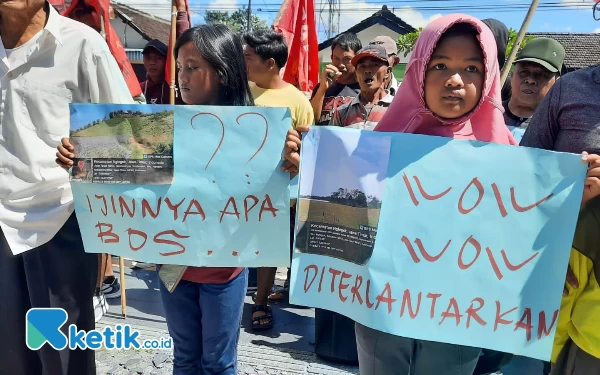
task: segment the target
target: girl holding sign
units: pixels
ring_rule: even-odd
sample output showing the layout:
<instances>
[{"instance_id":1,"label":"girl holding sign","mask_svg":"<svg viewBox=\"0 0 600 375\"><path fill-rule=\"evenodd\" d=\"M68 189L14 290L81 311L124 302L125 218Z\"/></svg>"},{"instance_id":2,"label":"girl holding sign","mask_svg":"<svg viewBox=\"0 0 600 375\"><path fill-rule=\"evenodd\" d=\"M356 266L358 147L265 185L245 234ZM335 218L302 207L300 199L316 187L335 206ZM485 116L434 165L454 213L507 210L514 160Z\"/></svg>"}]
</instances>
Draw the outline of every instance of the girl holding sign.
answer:
<instances>
[{"instance_id":1,"label":"girl holding sign","mask_svg":"<svg viewBox=\"0 0 600 375\"><path fill-rule=\"evenodd\" d=\"M237 347L244 300L247 284L247 268L225 268L189 267L173 292L169 294L164 285L160 283L162 301L170 334L174 343L174 374L212 374L235 375L237 364ZM183 101L190 105L254 106L248 83L241 38L225 25L202 25L185 31L177 41L174 51L177 62L179 85Z\"/></svg>"},{"instance_id":2,"label":"girl holding sign","mask_svg":"<svg viewBox=\"0 0 600 375\"><path fill-rule=\"evenodd\" d=\"M442 136L459 139L466 139L505 144L517 144L505 125L501 109L500 78L495 40L491 30L477 19L466 15L449 15L435 20L424 29L417 41L403 81L389 109L376 127L374 131L401 132ZM425 374L450 373L464 375L472 375L481 351L477 348L420 340L397 336L372 329L357 323L356 332L361 375L390 374ZM286 144L286 157L290 164L283 166L285 170L294 172L299 164L300 131L309 130L298 127L297 131L290 130Z\"/></svg>"},{"instance_id":3,"label":"girl holding sign","mask_svg":"<svg viewBox=\"0 0 600 375\"><path fill-rule=\"evenodd\" d=\"M449 15L432 21L422 32L416 44L403 81L389 109L376 127L375 131L412 133L513 145L517 144L505 125L501 108L501 89L496 44L491 30L477 19L466 15ZM356 323L356 333L361 375L390 374L447 374L472 375L478 360L481 349L470 347L401 337L378 331ZM289 131L286 143L286 159L290 162L282 168L290 172L297 172L299 163L300 132L308 131L308 127Z\"/></svg>"},{"instance_id":4,"label":"girl holding sign","mask_svg":"<svg viewBox=\"0 0 600 375\"><path fill-rule=\"evenodd\" d=\"M405 77L394 102L375 130L423 134L504 144L517 144L504 123L501 107L501 87L496 44L492 31L482 22L467 15L449 15L433 21L424 29L416 43ZM401 374L420 374L449 373L467 375L473 374L481 349L471 347L400 337L377 331L357 323L356 330L361 374L378 374L391 373L394 369L401 368ZM378 348L388 347L392 350L374 351L375 342Z\"/></svg>"},{"instance_id":5,"label":"girl holding sign","mask_svg":"<svg viewBox=\"0 0 600 375\"><path fill-rule=\"evenodd\" d=\"M173 375L194 374L237 375L237 347L247 282L247 268L188 267L179 283L171 294L159 281L161 295L169 332L174 344ZM249 87L241 37L224 25L203 25L184 31L175 45L174 52L177 61L179 86L183 101L190 105L253 106L254 102ZM58 158L67 167L73 157L74 149L59 146Z\"/></svg>"}]
</instances>

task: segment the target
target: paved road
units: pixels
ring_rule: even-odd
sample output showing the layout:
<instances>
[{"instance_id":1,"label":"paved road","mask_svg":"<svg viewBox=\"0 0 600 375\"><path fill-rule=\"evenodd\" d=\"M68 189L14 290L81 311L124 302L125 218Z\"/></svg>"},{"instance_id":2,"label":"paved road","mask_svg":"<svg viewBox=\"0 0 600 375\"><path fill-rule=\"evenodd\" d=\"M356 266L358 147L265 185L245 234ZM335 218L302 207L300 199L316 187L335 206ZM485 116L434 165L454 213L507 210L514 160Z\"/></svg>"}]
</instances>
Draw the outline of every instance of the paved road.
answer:
<instances>
[{"instance_id":1,"label":"paved road","mask_svg":"<svg viewBox=\"0 0 600 375\"><path fill-rule=\"evenodd\" d=\"M288 374L335 375L358 374L358 368L336 365L319 360L314 353L314 310L285 304L274 305L275 324L272 330L261 333L256 333L250 329L251 308L253 303L251 297L246 297L243 321L241 331L238 357L239 363L238 374L258 374L271 375ZM97 325L97 329L126 323L140 331L140 338L151 339L169 336L159 295L157 273L153 270L132 270L126 267L127 319L122 318L120 298L108 300L111 308ZM101 350L96 353L97 367L97 374L126 375L132 374L157 375L172 374L172 350L141 350L129 351ZM286 269L280 269L277 278L277 284L283 284Z\"/></svg>"}]
</instances>

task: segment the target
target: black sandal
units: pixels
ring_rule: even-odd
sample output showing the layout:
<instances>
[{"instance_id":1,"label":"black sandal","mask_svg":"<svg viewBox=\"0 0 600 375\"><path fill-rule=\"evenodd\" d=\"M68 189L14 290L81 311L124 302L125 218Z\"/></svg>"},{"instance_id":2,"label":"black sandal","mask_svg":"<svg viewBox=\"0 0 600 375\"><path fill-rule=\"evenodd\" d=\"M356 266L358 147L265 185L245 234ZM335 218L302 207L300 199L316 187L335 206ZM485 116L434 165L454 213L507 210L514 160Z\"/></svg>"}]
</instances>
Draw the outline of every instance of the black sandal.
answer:
<instances>
[{"instance_id":1,"label":"black sandal","mask_svg":"<svg viewBox=\"0 0 600 375\"><path fill-rule=\"evenodd\" d=\"M260 311L266 313L256 317L252 317L252 330L265 330L269 329L273 327L273 318L272 311L270 306L258 305L252 306L252 316L256 312ZM268 323L260 324L261 320L268 320ZM256 321L259 324L255 324Z\"/></svg>"}]
</instances>

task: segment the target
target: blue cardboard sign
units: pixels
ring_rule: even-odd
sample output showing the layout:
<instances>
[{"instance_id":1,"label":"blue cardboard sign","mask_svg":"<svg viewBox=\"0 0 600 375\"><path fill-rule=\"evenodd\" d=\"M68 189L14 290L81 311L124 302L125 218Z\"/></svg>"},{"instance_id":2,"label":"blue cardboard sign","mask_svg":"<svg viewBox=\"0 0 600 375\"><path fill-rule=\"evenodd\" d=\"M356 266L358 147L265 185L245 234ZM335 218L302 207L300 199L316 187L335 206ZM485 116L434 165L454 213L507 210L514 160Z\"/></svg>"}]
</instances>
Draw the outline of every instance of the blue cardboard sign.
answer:
<instances>
[{"instance_id":1,"label":"blue cardboard sign","mask_svg":"<svg viewBox=\"0 0 600 375\"><path fill-rule=\"evenodd\" d=\"M173 170L172 184L140 185L129 183L81 183L72 181L76 212L80 225L86 251L113 254L145 262L194 266L228 267L289 266L289 252L285 250L289 245L289 174L280 171L281 157L287 129L291 126L290 110L282 108L186 106L165 106L174 111ZM100 105L74 105L78 112L97 112ZM154 105L154 112L161 113L159 105ZM88 155L94 164L93 155Z\"/></svg>"},{"instance_id":2,"label":"blue cardboard sign","mask_svg":"<svg viewBox=\"0 0 600 375\"><path fill-rule=\"evenodd\" d=\"M383 133L315 126L303 137L295 246L292 267L291 303L332 310L374 329L406 337L486 348L547 360L550 356L570 251L581 200L586 168L579 155L413 134Z\"/></svg>"}]
</instances>

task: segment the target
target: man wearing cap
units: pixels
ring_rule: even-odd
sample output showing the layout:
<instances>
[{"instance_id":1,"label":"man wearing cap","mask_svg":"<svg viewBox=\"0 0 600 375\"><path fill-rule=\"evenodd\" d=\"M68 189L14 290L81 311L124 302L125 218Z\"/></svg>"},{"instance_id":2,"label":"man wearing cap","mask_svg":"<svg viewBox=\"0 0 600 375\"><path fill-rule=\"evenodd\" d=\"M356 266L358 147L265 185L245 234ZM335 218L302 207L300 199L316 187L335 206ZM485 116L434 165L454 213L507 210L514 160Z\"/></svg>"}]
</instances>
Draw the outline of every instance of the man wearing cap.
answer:
<instances>
[{"instance_id":1,"label":"man wearing cap","mask_svg":"<svg viewBox=\"0 0 600 375\"><path fill-rule=\"evenodd\" d=\"M531 41L520 51L515 63L514 70L511 74L512 97L503 103L505 111L504 117L506 125L510 128L517 140L521 139L530 119L543 99L559 77L565 55L564 47L554 39L540 37Z\"/></svg>"},{"instance_id":2,"label":"man wearing cap","mask_svg":"<svg viewBox=\"0 0 600 375\"><path fill-rule=\"evenodd\" d=\"M369 43L369 45L379 45L383 46L387 54L388 59L389 63L389 67L393 69L400 62L400 58L397 56L398 52L397 44L391 37L387 36L378 36ZM385 88L389 91L391 95L395 95L396 92L400 84L397 80L392 71L386 83Z\"/></svg>"},{"instance_id":3,"label":"man wearing cap","mask_svg":"<svg viewBox=\"0 0 600 375\"><path fill-rule=\"evenodd\" d=\"M350 102L339 107L334 111L330 125L335 126L348 127L360 129L371 130L376 126L387 110L393 99L393 97L385 87L390 78L391 74L390 60L386 51L382 45L369 45L359 51L357 55L351 60L351 64L356 68L356 78L360 88L360 94Z\"/></svg>"},{"instance_id":4,"label":"man wearing cap","mask_svg":"<svg viewBox=\"0 0 600 375\"><path fill-rule=\"evenodd\" d=\"M144 66L147 72L147 79L141 83L141 87L146 100L147 104L170 104L170 88L169 83L165 81L165 72L166 60L168 57L168 46L156 38L147 43L143 50L143 60ZM186 0L176 0L177 9L176 34L177 39L185 31L191 27L187 13ZM176 96L176 104L183 104L180 96Z\"/></svg>"},{"instance_id":5,"label":"man wearing cap","mask_svg":"<svg viewBox=\"0 0 600 375\"><path fill-rule=\"evenodd\" d=\"M140 84L148 104L169 104L170 94L169 85L165 80L165 73L166 59L168 55L168 47L158 39L154 39L147 43L143 50L143 61L147 74L147 79Z\"/></svg>"}]
</instances>

